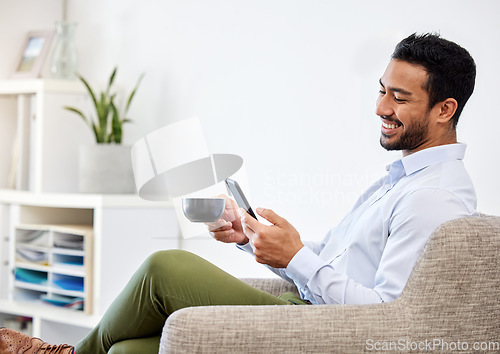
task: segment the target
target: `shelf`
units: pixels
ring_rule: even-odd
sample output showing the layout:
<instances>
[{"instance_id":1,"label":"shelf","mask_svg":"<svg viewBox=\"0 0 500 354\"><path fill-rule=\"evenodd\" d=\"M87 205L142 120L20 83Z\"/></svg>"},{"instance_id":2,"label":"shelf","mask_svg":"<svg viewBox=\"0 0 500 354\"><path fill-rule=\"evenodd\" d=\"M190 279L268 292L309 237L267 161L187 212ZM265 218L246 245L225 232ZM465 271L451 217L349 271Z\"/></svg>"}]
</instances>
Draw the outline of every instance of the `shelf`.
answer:
<instances>
[{"instance_id":1,"label":"shelf","mask_svg":"<svg viewBox=\"0 0 500 354\"><path fill-rule=\"evenodd\" d=\"M35 94L43 92L68 93L84 93L85 89L83 85L80 81L74 80L26 79L25 80L19 79L15 79L11 80L0 80L0 95L7 95L30 94Z\"/></svg>"},{"instance_id":2,"label":"shelf","mask_svg":"<svg viewBox=\"0 0 500 354\"><path fill-rule=\"evenodd\" d=\"M17 245L21 248L26 250L30 250L38 252L44 252L46 253L50 251L54 254L60 255L75 256L82 256L84 251L65 248L56 247L50 248L46 246L33 245L29 243L18 242Z\"/></svg>"},{"instance_id":3,"label":"shelf","mask_svg":"<svg viewBox=\"0 0 500 354\"><path fill-rule=\"evenodd\" d=\"M24 262L20 261L16 261L15 266L16 268L20 268L32 270L55 273L65 275L80 277L84 277L85 275L84 266L56 266L40 265L32 263Z\"/></svg>"},{"instance_id":4,"label":"shelf","mask_svg":"<svg viewBox=\"0 0 500 354\"><path fill-rule=\"evenodd\" d=\"M55 254L59 255L78 256L83 256L83 251L79 250L75 250L64 248L55 247L53 248L52 249L52 253Z\"/></svg>"},{"instance_id":5,"label":"shelf","mask_svg":"<svg viewBox=\"0 0 500 354\"><path fill-rule=\"evenodd\" d=\"M63 317L65 322L63 323L88 328L92 328L96 326L99 321L99 316L82 313L78 311L72 311L69 316L67 309L60 309L56 307L47 305L48 306L41 306L37 303L33 303L29 301L22 301L14 302L0 299L0 313L10 314L18 316L35 317L46 320L60 322Z\"/></svg>"},{"instance_id":6,"label":"shelf","mask_svg":"<svg viewBox=\"0 0 500 354\"><path fill-rule=\"evenodd\" d=\"M35 291L42 293L48 292L47 291L48 288L46 284L33 284L21 281L16 281L15 280L14 285L18 288Z\"/></svg>"},{"instance_id":7,"label":"shelf","mask_svg":"<svg viewBox=\"0 0 500 354\"><path fill-rule=\"evenodd\" d=\"M89 136L81 133L82 120L67 118L71 113L63 109L64 106L81 106L88 102L89 98L83 85L77 81L52 80L40 79L27 79L25 80L6 80L0 81L0 95L1 101L0 112L5 115L2 120L2 138L0 143L2 163L0 177L0 187L41 192L64 192L77 191L78 162L77 158L79 145L87 143Z\"/></svg>"},{"instance_id":8,"label":"shelf","mask_svg":"<svg viewBox=\"0 0 500 354\"><path fill-rule=\"evenodd\" d=\"M172 201L149 201L142 199L137 194L95 194L69 193L40 193L25 191L21 191L9 189L0 189L0 199L3 203L50 207L77 208L113 207L150 207L154 208L173 207Z\"/></svg>"}]
</instances>

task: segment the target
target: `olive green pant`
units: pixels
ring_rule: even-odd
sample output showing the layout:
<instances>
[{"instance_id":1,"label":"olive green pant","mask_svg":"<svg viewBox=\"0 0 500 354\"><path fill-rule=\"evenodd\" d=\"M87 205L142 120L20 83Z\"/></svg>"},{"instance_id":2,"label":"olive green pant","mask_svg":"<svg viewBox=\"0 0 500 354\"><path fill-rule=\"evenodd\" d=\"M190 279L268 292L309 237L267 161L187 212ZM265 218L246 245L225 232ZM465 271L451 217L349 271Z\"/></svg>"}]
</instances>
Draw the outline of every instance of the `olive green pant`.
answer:
<instances>
[{"instance_id":1,"label":"olive green pant","mask_svg":"<svg viewBox=\"0 0 500 354\"><path fill-rule=\"evenodd\" d=\"M110 306L99 323L76 347L76 354L121 353L158 353L161 331L169 314L179 309L195 306L222 305L288 305L292 303L250 286L225 272L203 259L186 251L169 250L156 252L145 261L132 277L127 285Z\"/></svg>"}]
</instances>

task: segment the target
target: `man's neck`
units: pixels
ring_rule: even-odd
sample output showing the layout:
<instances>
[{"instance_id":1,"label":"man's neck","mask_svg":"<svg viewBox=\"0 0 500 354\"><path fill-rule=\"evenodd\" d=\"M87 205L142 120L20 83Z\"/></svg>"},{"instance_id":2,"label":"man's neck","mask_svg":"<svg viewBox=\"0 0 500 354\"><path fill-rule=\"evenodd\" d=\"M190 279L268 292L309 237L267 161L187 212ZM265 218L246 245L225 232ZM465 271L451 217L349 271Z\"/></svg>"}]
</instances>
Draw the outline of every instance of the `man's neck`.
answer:
<instances>
[{"instance_id":1,"label":"man's neck","mask_svg":"<svg viewBox=\"0 0 500 354\"><path fill-rule=\"evenodd\" d=\"M402 150L402 153L403 157L407 156L411 154L428 148L445 145L453 144L457 143L457 139L456 130L452 129L453 130L449 130L448 134L440 135L439 134L439 138L432 140L426 141L416 148L411 150Z\"/></svg>"}]
</instances>

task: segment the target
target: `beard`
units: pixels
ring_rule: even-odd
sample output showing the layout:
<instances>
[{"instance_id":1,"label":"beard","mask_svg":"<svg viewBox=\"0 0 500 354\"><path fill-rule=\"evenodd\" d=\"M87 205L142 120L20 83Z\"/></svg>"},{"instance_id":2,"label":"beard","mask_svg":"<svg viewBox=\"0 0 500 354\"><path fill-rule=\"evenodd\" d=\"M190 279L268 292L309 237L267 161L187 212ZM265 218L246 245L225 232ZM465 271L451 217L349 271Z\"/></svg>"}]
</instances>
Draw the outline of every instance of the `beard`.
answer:
<instances>
[{"instance_id":1,"label":"beard","mask_svg":"<svg viewBox=\"0 0 500 354\"><path fill-rule=\"evenodd\" d=\"M389 151L396 150L406 150L410 151L414 150L424 143L428 135L429 127L429 121L428 119L429 115L427 114L423 120L419 121L412 126L409 126L408 129L404 130L399 139L391 142L388 139L391 137L383 133L380 138L380 143L382 147Z\"/></svg>"}]
</instances>

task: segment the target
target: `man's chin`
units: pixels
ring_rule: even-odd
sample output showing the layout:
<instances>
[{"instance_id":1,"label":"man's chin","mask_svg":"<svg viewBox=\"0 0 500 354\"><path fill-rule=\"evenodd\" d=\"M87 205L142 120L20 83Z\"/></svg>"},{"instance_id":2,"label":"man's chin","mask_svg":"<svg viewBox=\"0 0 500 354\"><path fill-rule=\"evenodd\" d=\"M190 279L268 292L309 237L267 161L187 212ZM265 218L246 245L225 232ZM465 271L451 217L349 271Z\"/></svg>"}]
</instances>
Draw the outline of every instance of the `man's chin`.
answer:
<instances>
[{"instance_id":1,"label":"man's chin","mask_svg":"<svg viewBox=\"0 0 500 354\"><path fill-rule=\"evenodd\" d=\"M380 141L379 141L381 146L386 150L389 151L394 151L401 150L401 148L399 142L389 143L391 142L385 141L387 140L383 137L385 136L381 136Z\"/></svg>"}]
</instances>

